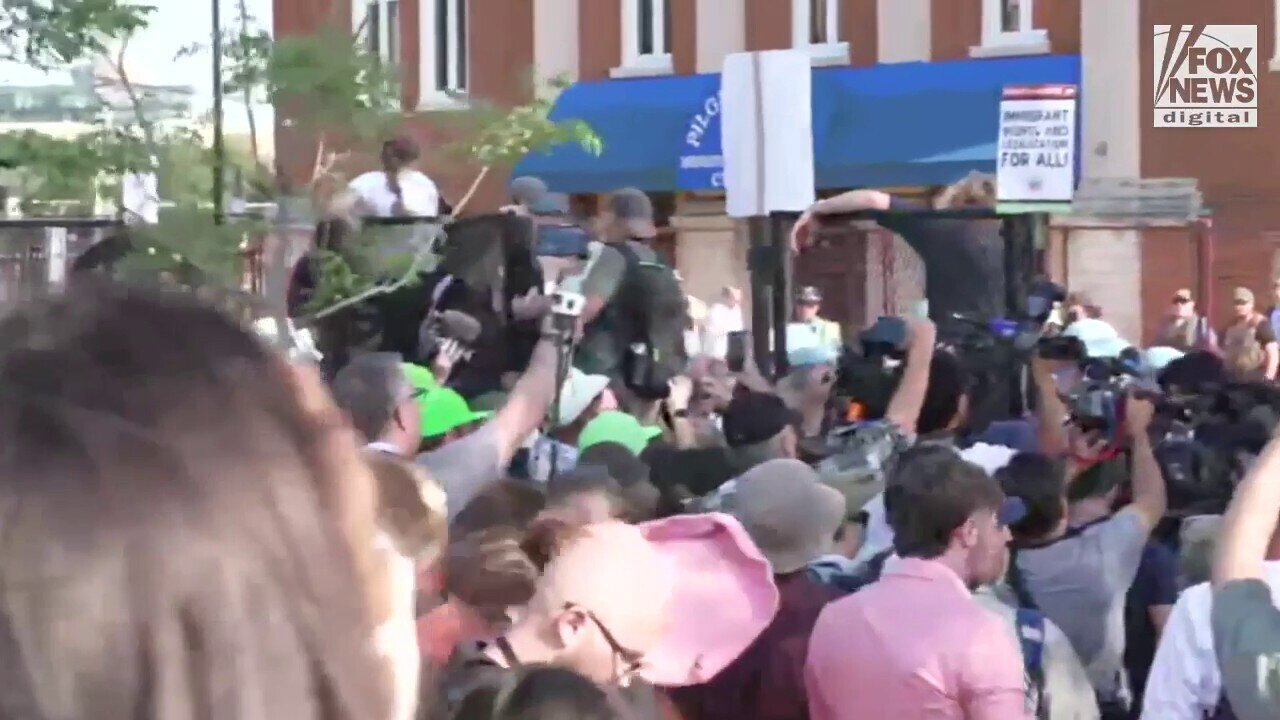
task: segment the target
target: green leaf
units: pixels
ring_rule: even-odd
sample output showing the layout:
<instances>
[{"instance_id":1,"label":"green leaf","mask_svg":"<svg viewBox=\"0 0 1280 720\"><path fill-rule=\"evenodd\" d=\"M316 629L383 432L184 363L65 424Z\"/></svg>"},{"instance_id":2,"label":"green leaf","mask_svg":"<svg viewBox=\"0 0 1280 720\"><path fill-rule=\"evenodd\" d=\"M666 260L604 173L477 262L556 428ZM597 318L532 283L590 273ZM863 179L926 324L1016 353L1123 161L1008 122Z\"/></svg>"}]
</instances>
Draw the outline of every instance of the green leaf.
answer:
<instances>
[{"instance_id":1,"label":"green leaf","mask_svg":"<svg viewBox=\"0 0 1280 720\"><path fill-rule=\"evenodd\" d=\"M484 165L497 166L512 165L529 153L545 151L565 143L576 144L585 151L596 156L603 152L603 141L586 122L579 119L550 119L555 96L571 83L566 78L556 77L548 83L548 91L537 93L531 101L522 105L503 108L477 101L473 102L471 109L453 119L464 137L450 149L456 154Z\"/></svg>"},{"instance_id":2,"label":"green leaf","mask_svg":"<svg viewBox=\"0 0 1280 720\"><path fill-rule=\"evenodd\" d=\"M146 27L155 6L121 0L5 0L0 6L0 60L20 62L42 69L52 69L105 53L113 41L130 36Z\"/></svg>"}]
</instances>

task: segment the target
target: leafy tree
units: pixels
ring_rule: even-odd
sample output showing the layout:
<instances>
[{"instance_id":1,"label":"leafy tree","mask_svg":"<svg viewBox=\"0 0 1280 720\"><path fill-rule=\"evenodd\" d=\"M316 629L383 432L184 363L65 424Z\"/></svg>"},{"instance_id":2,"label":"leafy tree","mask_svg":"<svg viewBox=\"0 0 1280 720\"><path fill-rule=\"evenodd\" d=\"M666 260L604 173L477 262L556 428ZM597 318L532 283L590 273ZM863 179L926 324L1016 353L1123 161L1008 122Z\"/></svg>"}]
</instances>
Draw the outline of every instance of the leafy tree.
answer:
<instances>
[{"instance_id":1,"label":"leafy tree","mask_svg":"<svg viewBox=\"0 0 1280 720\"><path fill-rule=\"evenodd\" d=\"M603 149L602 141L587 122L578 119L554 120L550 117L556 98L570 83L566 78L558 77L550 80L545 88L534 87L531 101L523 105L508 107L474 100L470 110L457 115L452 124L461 128L462 139L449 148L449 153L462 160L480 166L477 175L455 212L465 206L486 176L495 168L509 168L528 154L566 143L577 144L590 154L599 155Z\"/></svg>"},{"instance_id":2,"label":"leafy tree","mask_svg":"<svg viewBox=\"0 0 1280 720\"><path fill-rule=\"evenodd\" d=\"M5 0L0 5L0 60L18 62L42 69L52 69L106 53L111 40L130 36L146 26L155 6L119 0Z\"/></svg>"},{"instance_id":3,"label":"leafy tree","mask_svg":"<svg viewBox=\"0 0 1280 720\"><path fill-rule=\"evenodd\" d=\"M60 46L36 33L27 54L54 63L95 54L112 60L133 103L135 118L125 125L102 125L81 137L63 141L30 133L0 136L0 165L19 165L35 198L90 197L105 177L156 167L162 197L176 205L162 212L158 225L135 227L135 252L122 269L130 276L156 276L198 283L224 300L237 299L239 308L261 315L264 303L249 296L243 270L245 252L271 230L263 220L237 219L216 225L204 199L211 197L213 158L199 134L156 127L124 74L124 51L108 56L105 37L125 39L144 25L149 9L101 0L50 0L46 4L23 0L22 21L0 26L0 47L7 36L4 28L31 27L50 7L81 4L81 17L92 17L100 30L92 35L71 35ZM222 37L225 91L242 98L251 123L250 157L245 161L255 188L266 199L284 200L286 195L319 195L343 185L334 170L351 152L370 152L405 119L397 75L339 22L310 35L274 38L257 26L240 2L238 23ZM600 139L581 121L557 122L548 117L555 95L540 92L529 104L506 108L474 101L472 109L453 115L461 127L451 152L479 168L475 182L456 208L461 211L489 171L515 162L526 153L573 141L591 152L600 153ZM374 250L379 233L364 231L348 241L342 255L321 253L314 317L322 316L411 283L429 260L424 251L412 257L388 257ZM315 140L316 154L309 176L293 187L261 160L252 108L263 101L274 105L280 124ZM275 275L266 286L283 287L284 242L279 252L264 263ZM276 301L270 309L280 321L283 310Z\"/></svg>"}]
</instances>

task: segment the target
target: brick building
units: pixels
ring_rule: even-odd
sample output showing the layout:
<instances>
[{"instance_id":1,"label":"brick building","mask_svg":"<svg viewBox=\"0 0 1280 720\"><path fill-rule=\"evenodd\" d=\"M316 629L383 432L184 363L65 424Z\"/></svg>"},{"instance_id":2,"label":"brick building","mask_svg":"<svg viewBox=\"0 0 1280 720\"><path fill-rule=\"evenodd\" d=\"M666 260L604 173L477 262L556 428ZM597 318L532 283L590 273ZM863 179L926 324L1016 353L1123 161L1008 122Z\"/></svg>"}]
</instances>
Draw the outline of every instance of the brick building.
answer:
<instances>
[{"instance_id":1,"label":"brick building","mask_svg":"<svg viewBox=\"0 0 1280 720\"><path fill-rule=\"evenodd\" d=\"M308 32L332 17L357 24L370 12L369 41L402 67L406 108L418 112L409 129L429 147L443 136L449 110L474 98L514 103L524 100L530 68L543 78L566 76L577 82L561 99L603 132L606 151L594 166L562 157L527 162L554 185L587 203L621 185L636 185L652 193L668 228L663 247L677 261L694 293L708 299L722 283L745 284L745 240L741 225L728 219L715 183L684 183L678 165L688 131L708 125L705 99L726 54L740 51L799 47L812 54L816 95L831 87L829 137L818 138L820 193L863 184L916 193L993 164L994 123L977 123L992 137L958 137L925 160L919 146L964 124L971 113L994 113L1003 82L1070 81L1080 83L1082 174L1087 177L1197 177L1213 215L1211 235L1183 226L1153 228L1056 218L1045 258L1054 275L1097 296L1118 328L1134 340L1151 332L1175 287L1192 286L1214 295L1219 318L1231 285L1244 283L1266 291L1280 237L1280 207L1267 201L1280 178L1274 124L1280 121L1280 86L1268 61L1275 53L1276 0L1207 4L1186 0L580 0L356 0L274 0L277 33ZM1152 128L1152 24L1193 22L1258 24L1262 58L1259 118L1257 129ZM852 324L902 307L920 293L919 267L900 241L876 232L846 232L798 262L798 280L825 286L831 315ZM472 176L462 168L425 167L454 198ZM280 128L279 151L287 166L311 156L305 142ZM502 203L507 176L490 178L478 202L484 208ZM905 135L910 111L932 115L938 131ZM896 95L859 95L859 86L900 83Z\"/></svg>"}]
</instances>

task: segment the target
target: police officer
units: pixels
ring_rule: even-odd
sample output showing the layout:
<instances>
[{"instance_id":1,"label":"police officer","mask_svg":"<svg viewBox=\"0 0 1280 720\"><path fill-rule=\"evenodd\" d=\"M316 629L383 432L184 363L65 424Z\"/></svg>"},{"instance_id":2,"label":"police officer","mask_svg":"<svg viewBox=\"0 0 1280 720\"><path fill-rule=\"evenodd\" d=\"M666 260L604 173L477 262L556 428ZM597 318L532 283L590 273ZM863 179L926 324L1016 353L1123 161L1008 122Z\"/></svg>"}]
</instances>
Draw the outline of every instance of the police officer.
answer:
<instances>
[{"instance_id":1,"label":"police officer","mask_svg":"<svg viewBox=\"0 0 1280 720\"><path fill-rule=\"evenodd\" d=\"M815 287L807 286L800 289L795 298L793 320L787 327L787 345L788 351L811 347L817 347L837 354L842 344L841 329L837 323L821 318L819 314L823 300L821 292Z\"/></svg>"}]
</instances>

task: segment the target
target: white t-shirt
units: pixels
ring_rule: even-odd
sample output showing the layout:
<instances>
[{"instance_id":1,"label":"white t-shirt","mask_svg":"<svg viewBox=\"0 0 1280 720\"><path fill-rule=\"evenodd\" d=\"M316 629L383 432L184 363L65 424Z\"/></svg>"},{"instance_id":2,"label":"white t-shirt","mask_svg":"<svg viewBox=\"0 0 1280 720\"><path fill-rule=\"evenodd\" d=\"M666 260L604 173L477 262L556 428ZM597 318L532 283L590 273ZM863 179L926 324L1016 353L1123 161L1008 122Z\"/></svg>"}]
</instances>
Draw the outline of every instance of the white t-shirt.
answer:
<instances>
[{"instance_id":1,"label":"white t-shirt","mask_svg":"<svg viewBox=\"0 0 1280 720\"><path fill-rule=\"evenodd\" d=\"M1143 720L1198 720L1210 716L1222 699L1222 679L1216 655L1212 627L1212 589L1208 583L1201 583L1186 590L1179 596L1162 633L1148 679L1141 716ZM1267 561L1264 565L1264 581L1272 590L1273 602L1280 606L1280 561Z\"/></svg>"},{"instance_id":2,"label":"white t-shirt","mask_svg":"<svg viewBox=\"0 0 1280 720\"><path fill-rule=\"evenodd\" d=\"M398 176L402 192L405 211L412 216L434 217L440 213L439 191L436 185L427 175L415 170L401 170ZM350 182L349 189L358 195L361 201L375 216L392 216L396 197L388 187L386 172L372 171L360 175Z\"/></svg>"},{"instance_id":3,"label":"white t-shirt","mask_svg":"<svg viewBox=\"0 0 1280 720\"><path fill-rule=\"evenodd\" d=\"M719 302L710 305L706 322L706 346L703 350L704 353L722 359L727 355L727 340L730 333L744 331L745 325L741 306L731 307Z\"/></svg>"}]
</instances>

